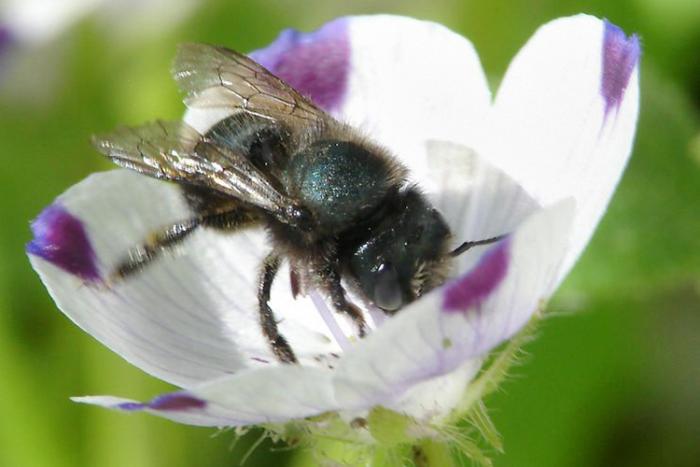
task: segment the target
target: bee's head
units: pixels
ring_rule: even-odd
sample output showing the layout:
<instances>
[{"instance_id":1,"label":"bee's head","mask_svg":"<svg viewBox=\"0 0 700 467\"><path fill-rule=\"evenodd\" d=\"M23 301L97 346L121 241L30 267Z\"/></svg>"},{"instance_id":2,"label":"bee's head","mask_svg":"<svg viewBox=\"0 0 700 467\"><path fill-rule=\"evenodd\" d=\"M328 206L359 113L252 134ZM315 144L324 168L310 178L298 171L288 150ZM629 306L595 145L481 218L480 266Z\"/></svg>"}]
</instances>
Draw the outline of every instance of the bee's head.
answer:
<instances>
[{"instance_id":1,"label":"bee's head","mask_svg":"<svg viewBox=\"0 0 700 467\"><path fill-rule=\"evenodd\" d=\"M349 260L349 267L359 286L367 297L377 306L388 312L393 312L444 281L446 253L450 230L442 217L415 188L410 188L396 194L379 222L367 229L366 236L354 247Z\"/></svg>"}]
</instances>

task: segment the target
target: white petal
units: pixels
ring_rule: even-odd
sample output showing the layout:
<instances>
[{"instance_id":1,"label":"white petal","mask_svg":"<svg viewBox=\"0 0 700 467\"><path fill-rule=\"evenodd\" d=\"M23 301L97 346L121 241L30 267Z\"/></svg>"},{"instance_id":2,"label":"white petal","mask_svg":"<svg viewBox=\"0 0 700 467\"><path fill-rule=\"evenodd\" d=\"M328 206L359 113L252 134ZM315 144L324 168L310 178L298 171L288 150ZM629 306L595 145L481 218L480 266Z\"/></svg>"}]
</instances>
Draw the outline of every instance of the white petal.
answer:
<instances>
[{"instance_id":1,"label":"white petal","mask_svg":"<svg viewBox=\"0 0 700 467\"><path fill-rule=\"evenodd\" d=\"M516 182L504 172L491 164L473 150L465 146L451 142L439 141L428 141L427 149L429 174L428 178L435 181L441 190L430 197L433 204L441 213L450 226L453 236L453 249L466 241L473 241L491 238L511 233L530 215L540 208L539 204ZM484 247L477 247L459 256L456 272L465 273L478 259Z\"/></svg>"},{"instance_id":2,"label":"white petal","mask_svg":"<svg viewBox=\"0 0 700 467\"><path fill-rule=\"evenodd\" d=\"M17 36L19 40L31 43L37 43L49 41L102 5L105 0L64 0L60 2L41 0L11 0L3 3L0 7L3 19L12 28L13 34Z\"/></svg>"},{"instance_id":3,"label":"white petal","mask_svg":"<svg viewBox=\"0 0 700 467\"><path fill-rule=\"evenodd\" d=\"M87 238L81 247L94 250L94 266L88 261L76 262L76 254L48 261L39 256L29 255L32 262L60 309L79 326L133 364L166 381L185 387L250 367L273 365L277 362L260 330L257 308L256 288L259 265L269 248L262 230L248 229L232 235L205 229L196 232L176 249L177 254L165 254L136 275L107 288L100 281L130 249L139 244L155 229L189 218L192 214L176 186L122 170L93 175L69 190L59 198L54 206L60 206L84 228ZM288 269L284 269L275 283L271 303L279 319L281 332L288 338L301 362L313 362L340 349L307 298L291 299ZM44 229L29 246L30 253L40 254L64 247L60 242L75 242L76 235L39 244L52 234L50 226L42 225ZM34 227L42 223L43 213Z\"/></svg>"},{"instance_id":4,"label":"white petal","mask_svg":"<svg viewBox=\"0 0 700 467\"><path fill-rule=\"evenodd\" d=\"M334 371L324 368L315 368L299 365L283 365L275 368L263 368L247 371L243 373L199 386L191 391L193 395L207 401L211 401L233 413L240 413L246 424L269 422L278 422L315 415L334 410L338 407L333 393L332 376Z\"/></svg>"},{"instance_id":5,"label":"white petal","mask_svg":"<svg viewBox=\"0 0 700 467\"><path fill-rule=\"evenodd\" d=\"M337 114L339 118L364 131L373 139L391 149L399 159L411 169L413 179L421 183L421 187L429 192L441 188L425 177L427 171L424 141L432 139L450 141L472 146L490 106L491 95L481 64L472 44L465 38L436 23L398 16L378 15L349 18L349 28L351 43L351 65L346 98Z\"/></svg>"},{"instance_id":6,"label":"white petal","mask_svg":"<svg viewBox=\"0 0 700 467\"><path fill-rule=\"evenodd\" d=\"M163 396L192 398L201 405L184 407L189 416L210 417L235 425L282 421L337 410L346 412L363 411L380 404L420 417L443 416L459 399L459 394L476 372L485 353L518 331L537 309L554 280L564 253L573 212L573 201L566 201L532 215L509 239L493 247L473 271L429 294L388 321L373 334L343 354L335 370L300 365L269 367L248 370L193 387L187 392ZM183 407L171 410L162 407L163 395L150 403L123 406L108 399L87 399L110 407L131 410L149 410L153 413L188 423L203 423L203 419L187 420L182 418ZM472 287L484 287L483 279L494 281L488 293L468 303L459 295L456 307L462 303L465 309L456 309L452 296ZM495 273L487 269L496 255L502 255L495 261L506 266L498 278L483 276Z\"/></svg>"},{"instance_id":7,"label":"white petal","mask_svg":"<svg viewBox=\"0 0 700 467\"><path fill-rule=\"evenodd\" d=\"M387 322L376 332L344 355L336 371L336 397L340 406L349 410L366 408L376 404L392 404L408 390L421 382L447 374L479 357L518 331L539 307L541 301L547 299L565 251L573 213L573 204L570 200L533 214L512 236L491 248L474 270L424 297ZM440 394L434 394L435 402L440 398Z\"/></svg>"},{"instance_id":8,"label":"white petal","mask_svg":"<svg viewBox=\"0 0 700 467\"><path fill-rule=\"evenodd\" d=\"M571 196L576 200L577 210L571 243L560 277L564 276L583 250L605 209L630 154L638 115L638 67L639 45L636 37L627 38L618 28L591 16L579 15L556 20L540 28L513 60L497 94L488 146L482 147L482 154L506 171L543 205Z\"/></svg>"},{"instance_id":9,"label":"white petal","mask_svg":"<svg viewBox=\"0 0 700 467\"><path fill-rule=\"evenodd\" d=\"M201 426L212 426L221 427L235 425L234 420L225 417L219 413L212 413L211 406L199 409L179 410L160 410L151 408L147 405L134 400L111 396L83 396L70 398L75 402L93 405L116 410L120 410L128 412L143 411L156 415L164 417L179 423Z\"/></svg>"},{"instance_id":10,"label":"white petal","mask_svg":"<svg viewBox=\"0 0 700 467\"><path fill-rule=\"evenodd\" d=\"M200 385L187 392L172 393L160 396L145 404L126 399L104 396L92 396L73 399L78 402L88 403L125 411L144 411L182 423L197 425L224 426L239 426L266 423L282 422L292 419L316 415L336 409L330 370L296 365L277 366L244 371L238 374Z\"/></svg>"},{"instance_id":11,"label":"white petal","mask_svg":"<svg viewBox=\"0 0 700 467\"><path fill-rule=\"evenodd\" d=\"M455 370L443 375L420 382L412 386L396 400L386 404L386 407L398 412L408 415L418 420L435 421L449 415L457 404L463 399L465 391L471 381L475 378L483 363L481 358L474 358L468 360Z\"/></svg>"},{"instance_id":12,"label":"white petal","mask_svg":"<svg viewBox=\"0 0 700 467\"><path fill-rule=\"evenodd\" d=\"M101 21L99 32L120 29L132 33L129 39L161 31L183 17L195 7L199 0L187 0L175 3L168 0L143 0L139 1L127 0L116 1L104 0L4 0L0 5L0 15L5 23L9 24L14 34L19 40L32 44L37 44L49 42L89 15L98 13Z\"/></svg>"},{"instance_id":13,"label":"white petal","mask_svg":"<svg viewBox=\"0 0 700 467\"><path fill-rule=\"evenodd\" d=\"M430 192L438 190L440 185L425 177L428 170L424 142L429 139L440 139L471 145L482 132L481 126L490 106L491 95L476 52L469 41L439 24L392 15L376 15L341 18L326 24L317 31L305 33L287 30L268 48L256 51L252 55L272 71L301 91L310 96L337 118L347 122L364 132L372 139L388 147L412 172L412 178L421 183L422 188ZM224 109L198 108L194 102L186 114L185 121L202 132L232 112ZM329 89L323 76L331 72L339 89ZM329 56L333 57L333 69L328 69ZM335 76L340 68L348 71L341 76ZM282 59L285 66L278 65Z\"/></svg>"}]
</instances>

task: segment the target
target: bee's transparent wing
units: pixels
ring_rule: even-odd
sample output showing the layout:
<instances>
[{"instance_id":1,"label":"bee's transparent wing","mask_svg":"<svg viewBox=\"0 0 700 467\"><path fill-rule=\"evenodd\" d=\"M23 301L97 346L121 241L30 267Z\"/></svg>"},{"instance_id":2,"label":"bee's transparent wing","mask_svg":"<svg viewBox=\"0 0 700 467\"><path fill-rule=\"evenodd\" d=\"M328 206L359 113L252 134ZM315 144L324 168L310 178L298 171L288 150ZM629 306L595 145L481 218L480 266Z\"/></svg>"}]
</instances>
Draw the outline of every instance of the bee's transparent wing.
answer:
<instances>
[{"instance_id":1,"label":"bee's transparent wing","mask_svg":"<svg viewBox=\"0 0 700 467\"><path fill-rule=\"evenodd\" d=\"M133 170L152 177L208 188L220 193L233 197L273 213L281 213L294 204L292 200L275 189L265 175L259 170L244 156L236 153L227 148L213 144L185 123L156 121L137 127L120 127L111 134L95 136L92 141L96 148L119 166Z\"/></svg>"},{"instance_id":2,"label":"bee's transparent wing","mask_svg":"<svg viewBox=\"0 0 700 467\"><path fill-rule=\"evenodd\" d=\"M297 124L310 125L325 121L330 117L298 92L257 63L248 57L230 49L203 44L183 44L179 47L174 63L172 72L175 80L186 95L184 102L191 107L227 108L235 111L243 111L260 116Z\"/></svg>"}]
</instances>

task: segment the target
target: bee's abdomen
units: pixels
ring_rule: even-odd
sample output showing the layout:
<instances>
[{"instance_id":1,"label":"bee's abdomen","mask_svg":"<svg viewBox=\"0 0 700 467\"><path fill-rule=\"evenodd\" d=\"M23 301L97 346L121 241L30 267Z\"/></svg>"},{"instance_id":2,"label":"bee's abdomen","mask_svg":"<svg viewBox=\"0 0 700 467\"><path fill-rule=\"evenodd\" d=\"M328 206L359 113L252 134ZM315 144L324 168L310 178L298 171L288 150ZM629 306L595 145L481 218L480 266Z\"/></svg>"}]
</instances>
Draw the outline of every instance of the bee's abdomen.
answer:
<instances>
[{"instance_id":1,"label":"bee's abdomen","mask_svg":"<svg viewBox=\"0 0 700 467\"><path fill-rule=\"evenodd\" d=\"M289 188L304 205L313 211L322 229L328 231L339 231L373 211L386 195L391 187L390 170L385 161L359 145L351 142L337 141L321 141L313 144L293 156L288 167Z\"/></svg>"}]
</instances>

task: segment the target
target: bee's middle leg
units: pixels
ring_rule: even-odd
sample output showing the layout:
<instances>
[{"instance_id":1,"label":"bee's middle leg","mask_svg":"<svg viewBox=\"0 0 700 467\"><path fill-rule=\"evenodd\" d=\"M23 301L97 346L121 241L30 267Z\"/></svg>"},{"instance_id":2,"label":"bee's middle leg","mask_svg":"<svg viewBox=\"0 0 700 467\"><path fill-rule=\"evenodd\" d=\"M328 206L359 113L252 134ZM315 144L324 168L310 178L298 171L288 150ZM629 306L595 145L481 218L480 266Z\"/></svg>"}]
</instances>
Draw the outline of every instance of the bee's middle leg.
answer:
<instances>
[{"instance_id":1,"label":"bee's middle leg","mask_svg":"<svg viewBox=\"0 0 700 467\"><path fill-rule=\"evenodd\" d=\"M269 304L272 285L280 265L280 256L273 251L264 260L260 276L258 287L258 295L259 315L262 331L271 346L274 353L282 363L297 363L297 359L291 347L283 335L280 334L274 314Z\"/></svg>"}]
</instances>

